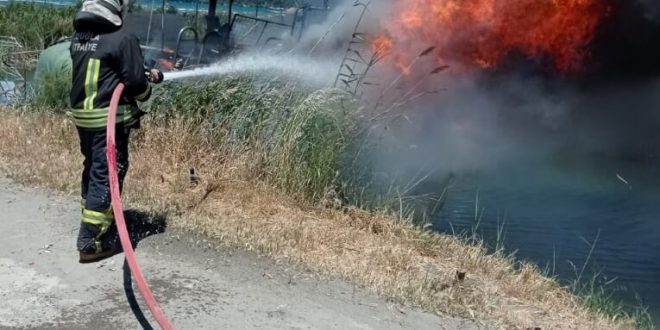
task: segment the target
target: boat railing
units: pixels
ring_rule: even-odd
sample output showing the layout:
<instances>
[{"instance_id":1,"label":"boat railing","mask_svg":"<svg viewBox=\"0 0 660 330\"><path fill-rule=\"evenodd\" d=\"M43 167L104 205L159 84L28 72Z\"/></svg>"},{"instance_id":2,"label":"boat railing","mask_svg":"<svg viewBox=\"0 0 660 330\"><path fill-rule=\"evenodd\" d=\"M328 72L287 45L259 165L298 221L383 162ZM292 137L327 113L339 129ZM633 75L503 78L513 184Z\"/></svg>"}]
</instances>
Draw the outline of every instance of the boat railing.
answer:
<instances>
[{"instance_id":1,"label":"boat railing","mask_svg":"<svg viewBox=\"0 0 660 330\"><path fill-rule=\"evenodd\" d=\"M188 60L192 57L198 47L199 40L198 33L196 29L190 26L184 26L179 32L177 38L174 56L175 63L176 67L181 67L187 65ZM180 54L181 46L182 41L184 36L187 32L192 32L193 36L193 46L190 51L185 54Z\"/></svg>"}]
</instances>

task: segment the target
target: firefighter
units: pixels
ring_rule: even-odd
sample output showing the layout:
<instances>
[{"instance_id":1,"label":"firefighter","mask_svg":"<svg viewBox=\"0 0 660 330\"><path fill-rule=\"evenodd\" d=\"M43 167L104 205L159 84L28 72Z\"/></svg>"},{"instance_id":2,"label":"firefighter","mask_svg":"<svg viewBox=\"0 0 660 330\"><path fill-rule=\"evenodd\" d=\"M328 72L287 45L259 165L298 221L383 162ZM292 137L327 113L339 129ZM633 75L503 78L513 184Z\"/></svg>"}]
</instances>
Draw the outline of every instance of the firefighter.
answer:
<instances>
[{"instance_id":1,"label":"firefighter","mask_svg":"<svg viewBox=\"0 0 660 330\"><path fill-rule=\"evenodd\" d=\"M122 26L127 0L85 0L80 11L75 15L74 22L75 31L71 43L70 50L72 62L72 87L70 95L73 117L79 134L80 148L84 158L81 187L82 203L82 220L77 241L77 246L81 263L97 261L118 253L119 249L113 214L111 208L108 168L106 156L106 126L108 111L112 94L119 83L124 83L125 89L117 113L116 142L119 183L121 188L129 166L128 155L129 136L132 129L139 128L140 117L144 113L139 110L137 102L147 101L151 94L151 83L160 83L163 79L162 73L156 69L146 69L138 40L135 36L126 31Z\"/></svg>"}]
</instances>

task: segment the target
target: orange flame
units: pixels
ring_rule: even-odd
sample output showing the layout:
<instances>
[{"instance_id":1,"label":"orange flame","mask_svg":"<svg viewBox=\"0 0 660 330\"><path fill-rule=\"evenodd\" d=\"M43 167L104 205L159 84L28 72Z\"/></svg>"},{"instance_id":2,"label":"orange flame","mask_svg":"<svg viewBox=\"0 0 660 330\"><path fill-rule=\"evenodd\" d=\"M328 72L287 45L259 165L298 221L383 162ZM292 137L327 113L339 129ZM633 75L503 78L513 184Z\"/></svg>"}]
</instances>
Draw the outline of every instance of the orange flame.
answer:
<instances>
[{"instance_id":1,"label":"orange flame","mask_svg":"<svg viewBox=\"0 0 660 330\"><path fill-rule=\"evenodd\" d=\"M382 35L383 36L378 36L372 40L371 45L372 43L372 52L378 56L382 56L392 51L393 46L393 42L389 37Z\"/></svg>"},{"instance_id":2,"label":"orange flame","mask_svg":"<svg viewBox=\"0 0 660 330\"><path fill-rule=\"evenodd\" d=\"M568 72L578 68L587 56L586 46L592 41L599 22L607 13L608 9L602 0L410 0L398 2L394 9L395 17L389 19L386 28L395 54L399 54L399 58L411 58L416 55L408 53L412 44L437 47L437 62L442 63L450 62L462 65L486 68L496 67L514 50L529 58L548 56L555 68L563 72Z\"/></svg>"}]
</instances>

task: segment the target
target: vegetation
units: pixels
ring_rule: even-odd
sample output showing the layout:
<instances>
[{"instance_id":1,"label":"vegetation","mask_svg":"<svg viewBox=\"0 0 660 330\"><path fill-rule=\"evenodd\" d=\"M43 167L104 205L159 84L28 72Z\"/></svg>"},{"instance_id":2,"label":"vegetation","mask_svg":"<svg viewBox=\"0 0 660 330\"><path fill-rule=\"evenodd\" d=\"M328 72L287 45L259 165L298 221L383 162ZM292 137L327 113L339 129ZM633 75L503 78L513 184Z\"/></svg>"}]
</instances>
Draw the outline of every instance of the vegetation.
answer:
<instances>
[{"instance_id":1,"label":"vegetation","mask_svg":"<svg viewBox=\"0 0 660 330\"><path fill-rule=\"evenodd\" d=\"M178 9L174 6L170 4L166 7L165 12L167 14L176 14L178 13Z\"/></svg>"},{"instance_id":2,"label":"vegetation","mask_svg":"<svg viewBox=\"0 0 660 330\"><path fill-rule=\"evenodd\" d=\"M627 318L635 321L636 329L649 330L654 329L653 320L647 308L640 302L635 306L626 305L616 298L614 294L615 292L611 287L616 281L616 279L609 279L599 271L593 271L592 276L585 279L586 270L589 265L594 250L598 242L600 235L600 230L592 243L590 243L590 251L583 265L579 269L574 264L575 279L571 284L571 291L580 297L581 302L590 310L606 315L615 319L620 318Z\"/></svg>"},{"instance_id":3,"label":"vegetation","mask_svg":"<svg viewBox=\"0 0 660 330\"><path fill-rule=\"evenodd\" d=\"M141 2L139 1L129 1L128 5L127 10L128 13L139 12L143 10L143 7Z\"/></svg>"},{"instance_id":4,"label":"vegetation","mask_svg":"<svg viewBox=\"0 0 660 330\"><path fill-rule=\"evenodd\" d=\"M646 330L650 330L654 329L653 321L648 309L641 302L637 305L628 305L623 303L614 295L614 291L609 288L614 281L603 281L601 276L595 275L585 283L578 284L574 292L579 296L582 302L588 309L600 314L607 315L614 319L628 318L634 320L636 329Z\"/></svg>"},{"instance_id":5,"label":"vegetation","mask_svg":"<svg viewBox=\"0 0 660 330\"><path fill-rule=\"evenodd\" d=\"M38 87L33 98L28 101L34 109L47 109L54 112L63 113L69 106L69 94L71 87L72 80L70 76L67 72L59 71L61 72L49 72L44 74L40 79Z\"/></svg>"},{"instance_id":6,"label":"vegetation","mask_svg":"<svg viewBox=\"0 0 660 330\"><path fill-rule=\"evenodd\" d=\"M236 3L248 6L262 6L286 8L300 6L310 2L306 0L237 0ZM186 0L183 2L189 2L193 3L197 0ZM200 3L208 3L208 0L200 0ZM311 1L314 2L319 2L317 1Z\"/></svg>"},{"instance_id":7,"label":"vegetation","mask_svg":"<svg viewBox=\"0 0 660 330\"><path fill-rule=\"evenodd\" d=\"M221 149L229 151L247 147L260 155L258 175L302 201L318 203L336 183L345 148L356 140L357 124L356 116L347 105L350 101L349 95L341 91L330 89L316 91L306 90L295 84L273 78L266 84L259 84L255 77L238 76L218 80L195 82L169 83L157 91L149 110L154 113L179 114L198 120L198 124L205 129L205 134L223 142Z\"/></svg>"},{"instance_id":8,"label":"vegetation","mask_svg":"<svg viewBox=\"0 0 660 330\"><path fill-rule=\"evenodd\" d=\"M64 36L70 36L73 32L72 18L79 6L59 7L54 11L52 6L31 4L27 3L12 3L4 7L0 6L0 36L13 36L28 50L40 50L45 48L59 39Z\"/></svg>"},{"instance_id":9,"label":"vegetation","mask_svg":"<svg viewBox=\"0 0 660 330\"><path fill-rule=\"evenodd\" d=\"M196 14L195 12L183 12L182 15L184 18L187 26L193 27L197 31L198 35L199 41L203 38L207 31L207 24L205 16L206 14L203 7L200 7L200 13ZM217 12L215 16L218 16L220 24L225 24L228 20L228 14L225 12Z\"/></svg>"},{"instance_id":10,"label":"vegetation","mask_svg":"<svg viewBox=\"0 0 660 330\"><path fill-rule=\"evenodd\" d=\"M395 192L392 187L373 186L373 171L365 160L368 156L365 150L369 142L364 136L362 118L356 110L357 102L349 93L336 89L312 90L298 83L278 78L267 79L263 74L252 76L229 76L214 80L168 82L154 89L152 100L143 107L154 116L165 119L175 116L185 117L210 139L217 142L216 146L222 151L249 150L259 155L260 160L252 166L256 176L281 189L301 202L311 205L330 202L336 205L358 205L373 210L390 210L405 218L431 212L422 209L435 203L421 203L425 196L414 196L408 188ZM68 103L69 75L52 74L45 78L44 86L30 104L35 108L48 107L54 109L65 108ZM406 184L398 181L392 185Z\"/></svg>"},{"instance_id":11,"label":"vegetation","mask_svg":"<svg viewBox=\"0 0 660 330\"><path fill-rule=\"evenodd\" d=\"M263 1L257 0L250 1L238 1L248 5L254 5L274 7L285 8L301 6L310 1L296 0L261 0Z\"/></svg>"}]
</instances>

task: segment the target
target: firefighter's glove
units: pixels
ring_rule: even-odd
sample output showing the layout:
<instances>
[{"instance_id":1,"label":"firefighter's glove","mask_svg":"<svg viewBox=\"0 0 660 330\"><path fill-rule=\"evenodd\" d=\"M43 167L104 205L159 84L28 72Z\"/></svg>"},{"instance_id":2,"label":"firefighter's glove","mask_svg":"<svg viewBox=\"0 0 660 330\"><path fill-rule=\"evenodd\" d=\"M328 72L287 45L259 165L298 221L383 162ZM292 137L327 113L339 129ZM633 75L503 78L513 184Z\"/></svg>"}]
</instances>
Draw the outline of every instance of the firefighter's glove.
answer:
<instances>
[{"instance_id":1,"label":"firefighter's glove","mask_svg":"<svg viewBox=\"0 0 660 330\"><path fill-rule=\"evenodd\" d=\"M163 82L164 78L163 74L160 70L156 69L150 69L147 73L147 75L149 82L156 84Z\"/></svg>"}]
</instances>

